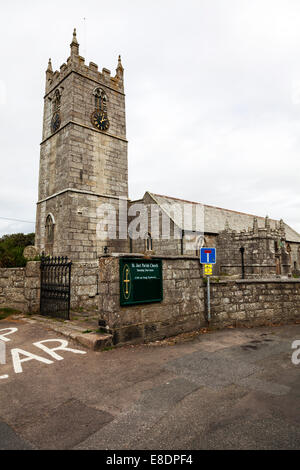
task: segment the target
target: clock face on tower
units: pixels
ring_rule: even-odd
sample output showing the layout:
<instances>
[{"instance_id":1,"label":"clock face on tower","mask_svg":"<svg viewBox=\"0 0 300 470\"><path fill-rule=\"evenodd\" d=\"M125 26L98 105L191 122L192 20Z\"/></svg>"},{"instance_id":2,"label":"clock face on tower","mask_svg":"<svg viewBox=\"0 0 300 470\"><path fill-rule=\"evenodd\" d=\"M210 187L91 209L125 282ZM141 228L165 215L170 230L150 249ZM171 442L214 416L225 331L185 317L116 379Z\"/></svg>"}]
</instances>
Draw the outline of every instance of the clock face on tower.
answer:
<instances>
[{"instance_id":1,"label":"clock face on tower","mask_svg":"<svg viewBox=\"0 0 300 470\"><path fill-rule=\"evenodd\" d=\"M107 115L107 113L101 110L96 110L92 113L91 120L93 125L98 129L104 131L108 130L109 126L109 121Z\"/></svg>"}]
</instances>

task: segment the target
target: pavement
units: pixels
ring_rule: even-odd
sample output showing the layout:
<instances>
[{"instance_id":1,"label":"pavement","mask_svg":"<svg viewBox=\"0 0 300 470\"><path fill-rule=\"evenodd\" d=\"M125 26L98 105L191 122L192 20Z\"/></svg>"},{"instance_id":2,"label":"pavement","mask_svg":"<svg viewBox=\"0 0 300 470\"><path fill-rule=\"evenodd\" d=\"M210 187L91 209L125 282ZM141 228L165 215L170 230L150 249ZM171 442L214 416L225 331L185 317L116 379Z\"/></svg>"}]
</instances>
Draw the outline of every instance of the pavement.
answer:
<instances>
[{"instance_id":1,"label":"pavement","mask_svg":"<svg viewBox=\"0 0 300 470\"><path fill-rule=\"evenodd\" d=\"M95 351L105 350L113 345L113 335L108 333L104 328L100 330L98 323L98 316L93 317L93 316L71 312L71 320L62 320L64 319L46 317L41 315L13 315L11 319L19 319L30 324L34 324L41 323L47 329L54 331L67 338L73 339L77 343Z\"/></svg>"},{"instance_id":2,"label":"pavement","mask_svg":"<svg viewBox=\"0 0 300 470\"><path fill-rule=\"evenodd\" d=\"M21 316L0 321L0 339L5 337L6 353L6 364L0 364L0 449L95 449L140 450L257 449L300 449L300 365L292 362L292 343L300 338L300 324L254 328L226 329L194 335L184 335L178 338L145 345L110 348L104 351L93 351L49 328L42 322L29 323Z\"/></svg>"}]
</instances>

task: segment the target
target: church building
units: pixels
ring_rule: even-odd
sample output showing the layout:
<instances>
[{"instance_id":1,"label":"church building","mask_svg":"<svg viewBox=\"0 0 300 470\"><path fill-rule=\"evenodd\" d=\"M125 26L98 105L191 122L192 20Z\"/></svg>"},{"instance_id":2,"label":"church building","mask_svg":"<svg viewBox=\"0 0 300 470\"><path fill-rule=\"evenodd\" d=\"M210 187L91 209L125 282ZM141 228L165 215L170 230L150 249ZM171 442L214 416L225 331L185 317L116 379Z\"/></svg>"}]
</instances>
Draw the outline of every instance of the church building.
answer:
<instances>
[{"instance_id":1,"label":"church building","mask_svg":"<svg viewBox=\"0 0 300 470\"><path fill-rule=\"evenodd\" d=\"M167 255L179 257L198 256L200 246L216 246L218 255L214 274L254 276L287 275L300 272L300 235L284 222L179 199L155 194L147 191L140 201L130 201L128 197L128 166L124 82L124 70L119 56L115 75L105 68L100 71L95 63L86 64L80 53L75 29L70 47L70 55L59 71L53 71L50 59L46 73L46 84L44 100L43 129L40 156L39 189L36 222L36 246L39 251L56 256L68 256L72 261L93 262L105 253L144 253L148 256L155 255ZM151 229L151 222L138 239L132 239L128 230L131 220L130 209L137 204L147 208L156 207L160 217L168 218L171 228L169 237L162 237L161 222L156 230ZM178 215L185 205L202 210L202 225L192 224L192 233L195 243L191 245L191 236L182 223L182 217ZM117 221L113 238L109 233L106 226ZM103 215L103 207L106 211L106 224L101 224L100 219Z\"/></svg>"}]
</instances>

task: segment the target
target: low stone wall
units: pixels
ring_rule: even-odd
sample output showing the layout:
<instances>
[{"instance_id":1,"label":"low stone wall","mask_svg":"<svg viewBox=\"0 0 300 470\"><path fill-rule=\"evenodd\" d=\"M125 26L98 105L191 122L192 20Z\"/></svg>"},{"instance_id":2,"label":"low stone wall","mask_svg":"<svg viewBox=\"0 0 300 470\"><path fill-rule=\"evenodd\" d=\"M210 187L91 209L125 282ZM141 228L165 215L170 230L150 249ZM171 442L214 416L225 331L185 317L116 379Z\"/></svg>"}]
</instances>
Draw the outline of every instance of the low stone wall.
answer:
<instances>
[{"instance_id":1,"label":"low stone wall","mask_svg":"<svg viewBox=\"0 0 300 470\"><path fill-rule=\"evenodd\" d=\"M207 325L206 316L206 286L202 276L202 269L197 258L155 257L163 260L163 288L164 294L162 302L121 307L120 302L119 269L119 257L104 257L100 258L99 310L101 323L113 332L115 344L135 343L153 341L184 332L192 331ZM242 324L256 325L271 322L287 322L300 318L300 280L292 279L247 279L241 280L211 281L211 325L217 327Z\"/></svg>"},{"instance_id":2,"label":"low stone wall","mask_svg":"<svg viewBox=\"0 0 300 470\"><path fill-rule=\"evenodd\" d=\"M17 309L25 313L32 312L39 312L40 302L40 262L28 261L26 267L22 268L0 268L0 307L9 307ZM98 290L99 266L99 262L85 263L76 262L72 264L71 275L71 309L86 310L98 310L99 306L99 294Z\"/></svg>"},{"instance_id":3,"label":"low stone wall","mask_svg":"<svg viewBox=\"0 0 300 470\"><path fill-rule=\"evenodd\" d=\"M98 310L99 306L99 263L97 262L86 263L74 262L71 269L71 309L78 310Z\"/></svg>"},{"instance_id":4,"label":"low stone wall","mask_svg":"<svg viewBox=\"0 0 300 470\"><path fill-rule=\"evenodd\" d=\"M23 312L39 312L40 292L40 262L29 261L25 268L0 268L0 307L7 307L14 308Z\"/></svg>"},{"instance_id":5,"label":"low stone wall","mask_svg":"<svg viewBox=\"0 0 300 470\"><path fill-rule=\"evenodd\" d=\"M162 259L163 273L163 302L120 307L119 256L101 257L99 263L73 263L71 283L71 308L75 309L97 311L102 324L113 332L115 344L121 344L153 341L184 332L192 331L207 325L206 318L206 287L198 258L190 257L155 257ZM222 280L218 282L211 281L211 325L217 327L242 324L255 325L270 322L287 322L300 318L300 279L246 279L244 280ZM26 312L38 312L40 297L40 262L28 261L26 268L0 268L0 307L10 307ZM122 255L128 257L137 255Z\"/></svg>"},{"instance_id":6,"label":"low stone wall","mask_svg":"<svg viewBox=\"0 0 300 470\"><path fill-rule=\"evenodd\" d=\"M152 341L185 332L194 330L205 324L204 311L204 295L202 275L202 269L197 258L161 258L163 267L163 302L120 307L119 257L101 257L100 262L100 293L99 300L100 320L114 333L114 344L135 343Z\"/></svg>"},{"instance_id":7,"label":"low stone wall","mask_svg":"<svg viewBox=\"0 0 300 470\"><path fill-rule=\"evenodd\" d=\"M217 283L211 282L211 321L213 325L220 326L225 326L239 324L264 324L268 322L286 322L300 318L300 280L292 279L271 279L257 279L255 280L246 280L222 281Z\"/></svg>"}]
</instances>

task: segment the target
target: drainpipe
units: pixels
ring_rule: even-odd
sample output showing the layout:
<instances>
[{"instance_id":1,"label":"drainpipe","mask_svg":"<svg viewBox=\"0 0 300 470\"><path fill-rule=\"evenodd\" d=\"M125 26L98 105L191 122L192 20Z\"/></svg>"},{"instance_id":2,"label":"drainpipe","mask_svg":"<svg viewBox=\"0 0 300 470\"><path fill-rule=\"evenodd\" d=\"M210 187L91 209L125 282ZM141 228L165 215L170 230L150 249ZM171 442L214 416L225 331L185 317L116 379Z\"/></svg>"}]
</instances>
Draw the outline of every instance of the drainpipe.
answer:
<instances>
[{"instance_id":1,"label":"drainpipe","mask_svg":"<svg viewBox=\"0 0 300 470\"><path fill-rule=\"evenodd\" d=\"M245 279L245 272L244 257L245 248L243 247L240 248L241 255L241 259L242 273L242 279Z\"/></svg>"}]
</instances>

